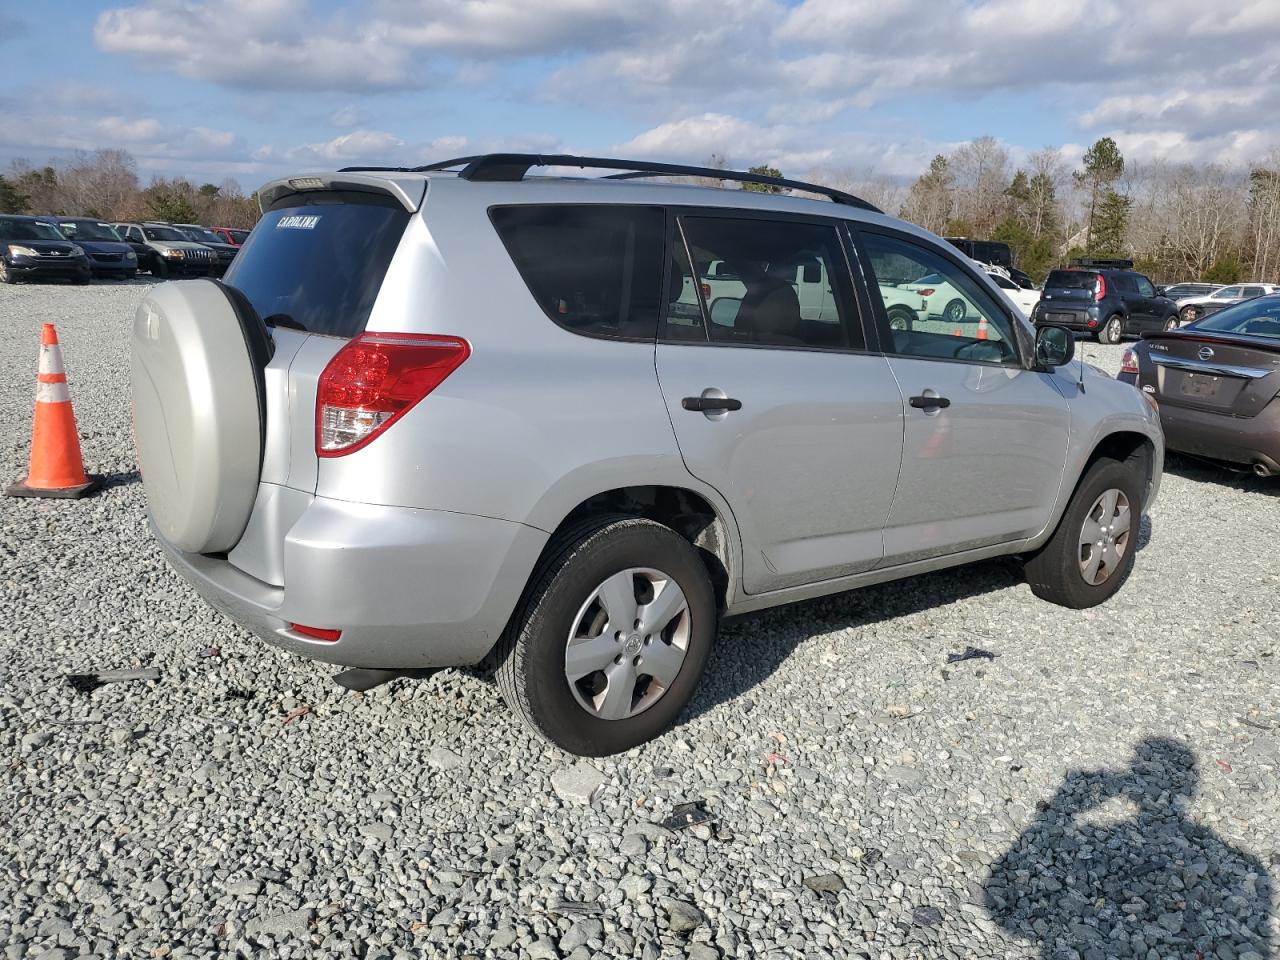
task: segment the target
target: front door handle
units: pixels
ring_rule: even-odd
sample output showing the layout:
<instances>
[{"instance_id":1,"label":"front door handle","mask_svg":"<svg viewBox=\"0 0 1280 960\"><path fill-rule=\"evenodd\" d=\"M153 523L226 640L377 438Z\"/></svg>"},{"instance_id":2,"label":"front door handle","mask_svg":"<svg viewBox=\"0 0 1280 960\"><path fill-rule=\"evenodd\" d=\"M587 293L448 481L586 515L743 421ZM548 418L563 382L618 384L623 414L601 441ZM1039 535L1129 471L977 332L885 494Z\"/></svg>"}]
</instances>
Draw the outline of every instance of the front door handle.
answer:
<instances>
[{"instance_id":1,"label":"front door handle","mask_svg":"<svg viewBox=\"0 0 1280 960\"><path fill-rule=\"evenodd\" d=\"M909 405L914 408L925 410L929 410L950 407L951 401L947 398L934 395L918 395L909 398Z\"/></svg>"},{"instance_id":2,"label":"front door handle","mask_svg":"<svg viewBox=\"0 0 1280 960\"><path fill-rule=\"evenodd\" d=\"M684 397L681 402L682 409L692 411L708 412L719 411L735 411L741 409L742 405L741 401L731 398L710 396Z\"/></svg>"}]
</instances>

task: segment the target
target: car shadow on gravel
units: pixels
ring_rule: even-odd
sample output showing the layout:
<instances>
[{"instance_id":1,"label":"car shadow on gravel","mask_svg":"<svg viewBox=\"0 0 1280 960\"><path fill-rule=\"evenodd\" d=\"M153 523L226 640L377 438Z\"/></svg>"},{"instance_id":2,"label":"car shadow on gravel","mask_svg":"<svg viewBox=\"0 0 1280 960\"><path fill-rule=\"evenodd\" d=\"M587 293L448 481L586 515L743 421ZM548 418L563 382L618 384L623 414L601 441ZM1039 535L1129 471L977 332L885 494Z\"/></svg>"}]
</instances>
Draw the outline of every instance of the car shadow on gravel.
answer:
<instances>
[{"instance_id":1,"label":"car shadow on gravel","mask_svg":"<svg viewBox=\"0 0 1280 960\"><path fill-rule=\"evenodd\" d=\"M1166 456L1164 472L1189 480L1227 486L1248 493L1253 493L1280 498L1280 477L1259 477L1251 473L1236 470L1208 461L1183 456L1170 452Z\"/></svg>"},{"instance_id":2,"label":"car shadow on gravel","mask_svg":"<svg viewBox=\"0 0 1280 960\"><path fill-rule=\"evenodd\" d=\"M1038 804L1035 821L992 867L985 884L985 907L994 921L1012 936L1039 946L1042 957L1125 958L1132 957L1271 958L1271 877L1260 859L1235 847L1187 816L1199 779L1195 754L1185 743L1154 736L1138 743L1132 763L1124 770L1070 771L1052 799Z\"/></svg>"}]
</instances>

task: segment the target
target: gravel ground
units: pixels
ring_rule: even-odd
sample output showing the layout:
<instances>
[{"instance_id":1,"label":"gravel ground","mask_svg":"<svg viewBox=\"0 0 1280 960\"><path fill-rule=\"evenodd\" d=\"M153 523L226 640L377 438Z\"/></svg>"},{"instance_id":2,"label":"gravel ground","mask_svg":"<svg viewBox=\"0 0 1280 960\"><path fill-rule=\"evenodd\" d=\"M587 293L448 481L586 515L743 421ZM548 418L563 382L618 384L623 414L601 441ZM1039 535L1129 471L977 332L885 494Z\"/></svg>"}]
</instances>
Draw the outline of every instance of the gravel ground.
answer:
<instances>
[{"instance_id":1,"label":"gravel ground","mask_svg":"<svg viewBox=\"0 0 1280 960\"><path fill-rule=\"evenodd\" d=\"M580 764L528 738L483 677L451 671L350 695L330 682L331 669L269 649L207 608L166 566L147 534L128 427L127 329L146 282L127 285L0 288L0 466L4 483L24 473L40 320L58 321L88 469L108 475L108 489L86 502L0 500L0 740L8 759L0 779L0 941L9 957L335 956L657 957L1271 957L1276 876L1280 876L1280 643L1280 481L1266 483L1172 458L1131 582L1105 607L1075 613L1034 600L1008 559L760 614L726 626L698 698L678 727L659 741L612 759ZM161 679L75 692L64 673L155 665ZM701 801L711 821L676 832L659 825L683 801ZM948 665L945 658L970 644L999 655ZM1114 371L1121 349L1093 346L1089 358Z\"/></svg>"}]
</instances>

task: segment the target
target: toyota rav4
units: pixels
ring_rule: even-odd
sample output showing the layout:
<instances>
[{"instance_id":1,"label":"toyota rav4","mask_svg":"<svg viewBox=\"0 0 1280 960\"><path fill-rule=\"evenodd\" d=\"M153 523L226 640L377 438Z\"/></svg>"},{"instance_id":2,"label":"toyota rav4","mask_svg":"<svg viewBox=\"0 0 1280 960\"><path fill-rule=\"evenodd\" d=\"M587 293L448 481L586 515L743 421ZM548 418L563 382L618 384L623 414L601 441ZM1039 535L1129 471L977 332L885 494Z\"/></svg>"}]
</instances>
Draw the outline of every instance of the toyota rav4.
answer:
<instances>
[{"instance_id":1,"label":"toyota rav4","mask_svg":"<svg viewBox=\"0 0 1280 960\"><path fill-rule=\"evenodd\" d=\"M1072 360L1072 333L1047 324L1035 331L983 273L951 245L840 190L751 174L598 158L490 154L411 169L354 169L280 179L260 189L263 215L224 279L157 285L135 314L132 369L138 454L154 530L175 569L228 616L282 649L377 675L491 662L508 705L535 731L570 752L594 756L624 750L662 732L694 695L721 618L1002 555L1021 555L1033 593L1076 609L1104 602L1122 585L1134 564L1141 516L1158 492L1164 449L1158 418L1144 394ZM894 278L937 274L981 323L892 325L883 292ZM768 184L779 194L642 181L671 173ZM534 167L608 169L611 177L527 176Z\"/></svg>"}]
</instances>

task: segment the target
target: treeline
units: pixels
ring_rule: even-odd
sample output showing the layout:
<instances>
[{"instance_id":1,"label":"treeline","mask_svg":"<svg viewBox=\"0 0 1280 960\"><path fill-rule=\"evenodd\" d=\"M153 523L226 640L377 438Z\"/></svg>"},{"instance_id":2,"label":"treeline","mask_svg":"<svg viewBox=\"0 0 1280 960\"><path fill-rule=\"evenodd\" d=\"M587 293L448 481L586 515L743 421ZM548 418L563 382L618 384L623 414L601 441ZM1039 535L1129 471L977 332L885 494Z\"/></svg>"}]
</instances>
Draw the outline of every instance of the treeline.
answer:
<instances>
[{"instance_id":1,"label":"treeline","mask_svg":"<svg viewBox=\"0 0 1280 960\"><path fill-rule=\"evenodd\" d=\"M23 159L14 160L0 178L0 213L25 213L45 215L86 216L111 221L163 220L168 222L251 228L260 215L256 196L245 196L236 180L227 179L220 184L207 183L196 185L185 179L153 177L147 186L140 185L135 158L125 150L105 149L92 152L78 152L66 160L38 167Z\"/></svg>"},{"instance_id":2,"label":"treeline","mask_svg":"<svg viewBox=\"0 0 1280 960\"><path fill-rule=\"evenodd\" d=\"M837 171L816 170L807 178L852 190L878 206L941 235L1000 240L1012 246L1015 265L1039 281L1053 268L1080 256L1127 257L1159 283L1195 280L1229 283L1245 280L1280 282L1280 149L1245 170L1165 161L1139 163L1126 160L1112 138L1099 138L1073 167L1056 147L1043 149L1014 166L1007 150L991 137L983 137L933 158L928 170L908 186L885 176L861 178Z\"/></svg>"}]
</instances>

